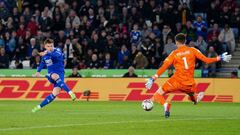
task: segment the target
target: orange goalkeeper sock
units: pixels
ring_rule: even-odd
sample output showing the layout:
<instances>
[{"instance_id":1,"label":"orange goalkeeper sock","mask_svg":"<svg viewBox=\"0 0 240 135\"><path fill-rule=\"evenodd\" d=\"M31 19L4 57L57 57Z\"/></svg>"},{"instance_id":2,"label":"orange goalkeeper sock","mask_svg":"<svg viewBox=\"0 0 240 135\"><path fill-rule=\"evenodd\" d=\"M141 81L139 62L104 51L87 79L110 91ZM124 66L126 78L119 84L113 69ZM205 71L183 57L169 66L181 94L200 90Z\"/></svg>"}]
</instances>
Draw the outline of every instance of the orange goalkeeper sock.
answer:
<instances>
[{"instance_id":1,"label":"orange goalkeeper sock","mask_svg":"<svg viewBox=\"0 0 240 135\"><path fill-rule=\"evenodd\" d=\"M160 95L162 94L156 93L155 93L153 97L154 101L162 105L164 105L165 101L166 103L164 96Z\"/></svg>"}]
</instances>

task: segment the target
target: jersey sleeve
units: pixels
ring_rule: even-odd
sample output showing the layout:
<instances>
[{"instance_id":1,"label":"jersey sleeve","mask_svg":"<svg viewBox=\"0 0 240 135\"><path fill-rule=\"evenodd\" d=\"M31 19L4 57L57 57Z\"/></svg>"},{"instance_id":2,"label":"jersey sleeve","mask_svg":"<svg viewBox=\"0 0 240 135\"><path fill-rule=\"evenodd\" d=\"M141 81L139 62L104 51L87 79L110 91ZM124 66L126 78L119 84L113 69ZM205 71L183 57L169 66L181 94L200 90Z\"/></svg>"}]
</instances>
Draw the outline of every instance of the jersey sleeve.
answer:
<instances>
[{"instance_id":1,"label":"jersey sleeve","mask_svg":"<svg viewBox=\"0 0 240 135\"><path fill-rule=\"evenodd\" d=\"M164 61L162 66L158 69L155 75L155 77L158 77L163 74L168 67L173 63L174 59L174 55L175 55L173 51Z\"/></svg>"},{"instance_id":2,"label":"jersey sleeve","mask_svg":"<svg viewBox=\"0 0 240 135\"><path fill-rule=\"evenodd\" d=\"M37 72L41 72L41 71L46 65L43 59L42 57L41 62L38 68L37 67Z\"/></svg>"},{"instance_id":3,"label":"jersey sleeve","mask_svg":"<svg viewBox=\"0 0 240 135\"><path fill-rule=\"evenodd\" d=\"M198 50L194 48L192 48L192 49L194 53L195 57L208 64L211 63L216 62L220 60L220 57L218 56L214 58L209 58L205 56Z\"/></svg>"}]
</instances>

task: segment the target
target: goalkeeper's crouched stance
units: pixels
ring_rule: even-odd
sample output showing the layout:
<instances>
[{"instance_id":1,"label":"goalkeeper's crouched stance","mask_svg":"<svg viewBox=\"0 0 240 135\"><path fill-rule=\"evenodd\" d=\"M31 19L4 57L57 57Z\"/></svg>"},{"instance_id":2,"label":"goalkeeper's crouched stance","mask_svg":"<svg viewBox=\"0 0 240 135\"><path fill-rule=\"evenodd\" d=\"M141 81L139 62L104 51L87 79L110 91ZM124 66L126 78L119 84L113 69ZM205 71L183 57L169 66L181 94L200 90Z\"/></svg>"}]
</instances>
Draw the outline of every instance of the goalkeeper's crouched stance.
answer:
<instances>
[{"instance_id":1,"label":"goalkeeper's crouched stance","mask_svg":"<svg viewBox=\"0 0 240 135\"><path fill-rule=\"evenodd\" d=\"M173 64L175 71L174 75L166 82L165 82L159 90L155 93L153 97L153 101L157 102L162 105L164 106L165 117L168 118L170 115L170 110L171 104L165 101L164 95L168 93L176 91L180 91L185 93L189 95L191 101L195 104L196 104L203 98L204 94L203 92L198 93L198 96L194 95L196 94L196 89L195 82L193 76L194 76L195 62L196 58L208 64L211 63L216 62L221 60L222 61L228 62L231 60L232 56L227 54L228 53L223 53L223 54L214 58L209 58L205 56L198 50L192 47L189 47L185 45L186 39L185 35L181 33L180 33L175 36L175 38L176 44L178 48L171 53L164 61L163 65L159 68L157 72L153 77L149 78L146 84L145 84L147 89L150 89L155 80L171 65Z\"/></svg>"}]
</instances>

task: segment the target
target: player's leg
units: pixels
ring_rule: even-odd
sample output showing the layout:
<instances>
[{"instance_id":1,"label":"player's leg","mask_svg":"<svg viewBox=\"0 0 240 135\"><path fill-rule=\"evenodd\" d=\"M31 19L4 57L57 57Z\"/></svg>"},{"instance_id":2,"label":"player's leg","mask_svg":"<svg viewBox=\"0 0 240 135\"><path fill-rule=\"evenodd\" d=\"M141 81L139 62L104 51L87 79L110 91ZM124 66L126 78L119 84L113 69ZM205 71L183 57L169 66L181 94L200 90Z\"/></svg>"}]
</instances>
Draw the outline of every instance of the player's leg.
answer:
<instances>
[{"instance_id":1,"label":"player's leg","mask_svg":"<svg viewBox=\"0 0 240 135\"><path fill-rule=\"evenodd\" d=\"M70 96L73 101L76 100L76 96L75 95L69 88L64 81L64 75L63 74L59 75L55 73L52 73L51 76L51 78L55 81L57 86L63 89L65 90L63 91L66 91Z\"/></svg>"},{"instance_id":2,"label":"player's leg","mask_svg":"<svg viewBox=\"0 0 240 135\"><path fill-rule=\"evenodd\" d=\"M203 98L205 94L205 92L199 92L197 96L197 103L200 102Z\"/></svg>"},{"instance_id":3,"label":"player's leg","mask_svg":"<svg viewBox=\"0 0 240 135\"><path fill-rule=\"evenodd\" d=\"M189 96L189 98L193 103L195 106L197 103L196 98L194 92L189 92L185 93Z\"/></svg>"},{"instance_id":4,"label":"player's leg","mask_svg":"<svg viewBox=\"0 0 240 135\"><path fill-rule=\"evenodd\" d=\"M158 103L162 105L163 105L164 109L165 116L166 118L170 117L170 110L171 104L167 102L166 101L164 97L165 92L163 91L161 87L157 90L157 91L153 96L153 101Z\"/></svg>"},{"instance_id":5,"label":"player's leg","mask_svg":"<svg viewBox=\"0 0 240 135\"><path fill-rule=\"evenodd\" d=\"M163 105L164 109L165 116L166 118L170 117L170 111L171 103L166 102L166 101L164 97L165 94L168 93L172 92L172 91L176 90L177 86L177 84L175 80L171 78L172 79L170 79L164 83L162 87L161 86L155 94L154 93L153 99L154 101L159 103L159 104Z\"/></svg>"},{"instance_id":6,"label":"player's leg","mask_svg":"<svg viewBox=\"0 0 240 135\"><path fill-rule=\"evenodd\" d=\"M197 88L196 90L196 85L195 84L191 86L185 86L181 88L185 89L187 94L189 95L190 99L194 104L195 105L199 102L201 101L204 96L204 92L199 92L197 96L196 97L196 93L195 95Z\"/></svg>"},{"instance_id":7,"label":"player's leg","mask_svg":"<svg viewBox=\"0 0 240 135\"><path fill-rule=\"evenodd\" d=\"M45 106L53 101L59 93L60 93L61 89L60 87L54 87L53 92L46 97L40 104L32 109L32 112L35 112L39 110Z\"/></svg>"}]
</instances>

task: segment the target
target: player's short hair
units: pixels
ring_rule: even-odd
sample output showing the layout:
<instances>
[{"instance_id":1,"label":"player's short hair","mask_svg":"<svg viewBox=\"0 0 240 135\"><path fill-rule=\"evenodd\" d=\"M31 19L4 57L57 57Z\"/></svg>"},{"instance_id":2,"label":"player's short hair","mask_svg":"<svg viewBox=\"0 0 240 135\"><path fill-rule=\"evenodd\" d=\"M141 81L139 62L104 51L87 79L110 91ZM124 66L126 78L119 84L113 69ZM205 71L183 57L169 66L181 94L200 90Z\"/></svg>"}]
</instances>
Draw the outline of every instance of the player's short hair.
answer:
<instances>
[{"instance_id":1,"label":"player's short hair","mask_svg":"<svg viewBox=\"0 0 240 135\"><path fill-rule=\"evenodd\" d=\"M175 41L176 41L183 44L186 42L186 38L185 34L181 33L178 33L175 37Z\"/></svg>"},{"instance_id":2,"label":"player's short hair","mask_svg":"<svg viewBox=\"0 0 240 135\"><path fill-rule=\"evenodd\" d=\"M47 38L44 42L44 45L54 43L54 41L53 40L48 38L48 40Z\"/></svg>"}]
</instances>

